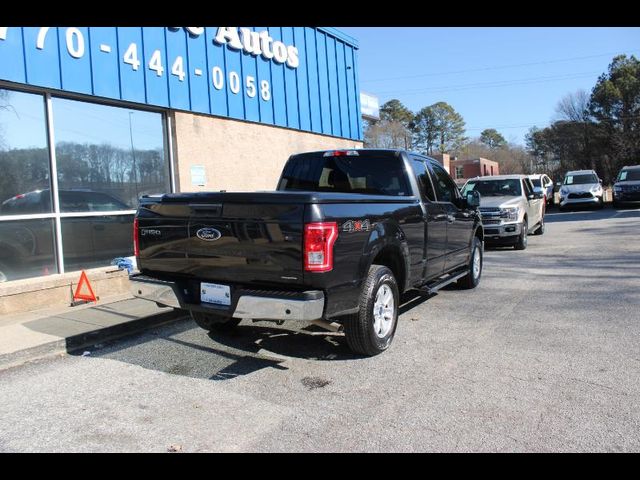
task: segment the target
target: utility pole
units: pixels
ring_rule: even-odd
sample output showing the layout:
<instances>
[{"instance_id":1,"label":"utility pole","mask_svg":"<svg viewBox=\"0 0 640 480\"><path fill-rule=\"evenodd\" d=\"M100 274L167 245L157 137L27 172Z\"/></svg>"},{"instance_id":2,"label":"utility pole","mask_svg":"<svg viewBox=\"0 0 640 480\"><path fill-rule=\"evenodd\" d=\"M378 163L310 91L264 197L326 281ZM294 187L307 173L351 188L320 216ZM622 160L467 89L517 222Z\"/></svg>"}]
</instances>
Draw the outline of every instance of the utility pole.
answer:
<instances>
[{"instance_id":1,"label":"utility pole","mask_svg":"<svg viewBox=\"0 0 640 480\"><path fill-rule=\"evenodd\" d=\"M132 205L133 207L137 207L138 197L139 197L138 192L138 185L136 163L134 148L132 132L132 116L134 113L133 111L129 111L129 124L130 140L132 160L133 177L134 185L136 196L136 204Z\"/></svg>"}]
</instances>

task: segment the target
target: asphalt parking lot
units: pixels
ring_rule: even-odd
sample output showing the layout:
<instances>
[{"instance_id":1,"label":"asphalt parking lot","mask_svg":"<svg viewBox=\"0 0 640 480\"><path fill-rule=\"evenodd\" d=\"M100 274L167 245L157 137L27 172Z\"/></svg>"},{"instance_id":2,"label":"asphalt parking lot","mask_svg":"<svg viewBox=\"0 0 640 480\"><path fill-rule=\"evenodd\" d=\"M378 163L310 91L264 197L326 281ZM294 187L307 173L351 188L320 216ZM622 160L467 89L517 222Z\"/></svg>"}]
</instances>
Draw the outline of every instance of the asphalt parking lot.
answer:
<instances>
[{"instance_id":1,"label":"asphalt parking lot","mask_svg":"<svg viewBox=\"0 0 640 480\"><path fill-rule=\"evenodd\" d=\"M0 401L3 407L0 435L0 451L303 451L307 452L528 451L640 451L640 210L548 211L544 236L530 236L527 250L487 249L481 286L471 292L448 288L429 298L406 298L394 344L386 353L369 359L351 355L342 337L311 327L244 322L233 333L210 337L187 319L130 338L88 349L85 354L38 362L0 372Z\"/></svg>"}]
</instances>

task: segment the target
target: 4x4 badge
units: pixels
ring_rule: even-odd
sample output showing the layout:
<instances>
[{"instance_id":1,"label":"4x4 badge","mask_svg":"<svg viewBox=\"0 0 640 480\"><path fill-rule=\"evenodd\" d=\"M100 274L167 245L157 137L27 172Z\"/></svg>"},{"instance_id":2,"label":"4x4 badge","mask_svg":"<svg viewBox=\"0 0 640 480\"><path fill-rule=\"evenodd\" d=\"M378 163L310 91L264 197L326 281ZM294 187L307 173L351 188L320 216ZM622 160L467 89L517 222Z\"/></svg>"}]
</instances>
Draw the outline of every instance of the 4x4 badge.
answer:
<instances>
[{"instance_id":1,"label":"4x4 badge","mask_svg":"<svg viewBox=\"0 0 640 480\"><path fill-rule=\"evenodd\" d=\"M364 220L349 220L345 222L342 226L343 232L352 233L354 232L367 231L371 230L371 225L370 220L366 219Z\"/></svg>"}]
</instances>

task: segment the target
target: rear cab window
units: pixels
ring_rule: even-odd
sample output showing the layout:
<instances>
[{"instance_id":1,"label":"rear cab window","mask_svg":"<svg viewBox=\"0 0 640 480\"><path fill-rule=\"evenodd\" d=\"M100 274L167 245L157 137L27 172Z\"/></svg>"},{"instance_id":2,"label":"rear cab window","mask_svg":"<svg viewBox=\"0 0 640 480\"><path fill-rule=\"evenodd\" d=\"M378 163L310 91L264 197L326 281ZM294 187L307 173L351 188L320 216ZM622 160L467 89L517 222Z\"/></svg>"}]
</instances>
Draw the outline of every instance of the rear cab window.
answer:
<instances>
[{"instance_id":1,"label":"rear cab window","mask_svg":"<svg viewBox=\"0 0 640 480\"><path fill-rule=\"evenodd\" d=\"M407 182L406 174L402 157L393 152L348 150L331 152L312 152L292 156L284 167L277 189L281 191L307 191L399 196L411 196L412 192Z\"/></svg>"}]
</instances>

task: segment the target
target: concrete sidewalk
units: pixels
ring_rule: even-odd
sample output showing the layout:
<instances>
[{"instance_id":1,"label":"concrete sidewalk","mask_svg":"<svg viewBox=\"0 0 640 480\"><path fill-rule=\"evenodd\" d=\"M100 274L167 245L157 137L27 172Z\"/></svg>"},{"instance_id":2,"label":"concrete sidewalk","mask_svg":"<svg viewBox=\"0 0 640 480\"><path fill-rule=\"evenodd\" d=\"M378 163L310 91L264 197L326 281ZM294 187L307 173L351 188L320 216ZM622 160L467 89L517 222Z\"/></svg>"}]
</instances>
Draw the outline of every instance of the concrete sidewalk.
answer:
<instances>
[{"instance_id":1,"label":"concrete sidewalk","mask_svg":"<svg viewBox=\"0 0 640 480\"><path fill-rule=\"evenodd\" d=\"M103 298L99 302L72 307L59 307L39 310L26 313L0 315L0 370L41 358L76 351L100 342L110 340L172 321L183 316L184 312L168 308L158 307L155 303L135 298L127 294Z\"/></svg>"}]
</instances>

